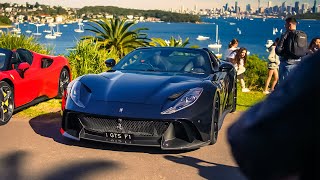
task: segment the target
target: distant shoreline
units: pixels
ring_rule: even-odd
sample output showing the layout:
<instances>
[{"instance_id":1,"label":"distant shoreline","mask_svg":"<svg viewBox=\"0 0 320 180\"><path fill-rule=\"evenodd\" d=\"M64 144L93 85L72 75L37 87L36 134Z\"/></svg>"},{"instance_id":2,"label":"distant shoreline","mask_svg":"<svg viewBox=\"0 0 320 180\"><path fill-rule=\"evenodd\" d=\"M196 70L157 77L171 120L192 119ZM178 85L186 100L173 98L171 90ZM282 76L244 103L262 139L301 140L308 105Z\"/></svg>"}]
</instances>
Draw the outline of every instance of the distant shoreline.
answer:
<instances>
[{"instance_id":1,"label":"distant shoreline","mask_svg":"<svg viewBox=\"0 0 320 180\"><path fill-rule=\"evenodd\" d=\"M10 25L0 25L0 29L8 28L12 28L14 26Z\"/></svg>"}]
</instances>

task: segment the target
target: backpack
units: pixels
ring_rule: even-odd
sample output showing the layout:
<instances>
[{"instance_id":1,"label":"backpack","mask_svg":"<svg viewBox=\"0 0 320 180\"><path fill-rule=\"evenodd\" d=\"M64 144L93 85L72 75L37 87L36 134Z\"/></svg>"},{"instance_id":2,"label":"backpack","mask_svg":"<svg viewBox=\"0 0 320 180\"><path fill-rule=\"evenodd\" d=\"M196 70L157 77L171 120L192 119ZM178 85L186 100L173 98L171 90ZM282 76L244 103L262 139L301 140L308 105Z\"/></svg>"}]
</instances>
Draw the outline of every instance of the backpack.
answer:
<instances>
[{"instance_id":1,"label":"backpack","mask_svg":"<svg viewBox=\"0 0 320 180\"><path fill-rule=\"evenodd\" d=\"M290 32L288 36L287 43L284 44L285 47L284 47L286 54L285 52L285 57L289 59L298 59L305 55L306 55L307 49L307 36L305 32L297 30Z\"/></svg>"}]
</instances>

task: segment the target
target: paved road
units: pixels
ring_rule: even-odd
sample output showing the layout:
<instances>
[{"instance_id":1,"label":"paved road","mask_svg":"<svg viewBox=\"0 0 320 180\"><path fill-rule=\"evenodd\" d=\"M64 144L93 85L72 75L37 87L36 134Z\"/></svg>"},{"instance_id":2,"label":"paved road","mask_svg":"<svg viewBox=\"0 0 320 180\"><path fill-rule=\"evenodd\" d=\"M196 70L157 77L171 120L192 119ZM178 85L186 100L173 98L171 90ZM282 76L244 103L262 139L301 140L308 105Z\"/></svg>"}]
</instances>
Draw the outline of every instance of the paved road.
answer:
<instances>
[{"instance_id":1,"label":"paved road","mask_svg":"<svg viewBox=\"0 0 320 180\"><path fill-rule=\"evenodd\" d=\"M47 180L58 179L66 179L70 180L83 179L146 179L150 180L155 179L189 179L240 180L244 179L241 175L237 166L231 156L229 147L226 138L226 130L229 125L236 120L240 113L238 112L227 115L219 135L218 141L215 145L203 147L193 151L182 152L170 151L164 152L157 148L139 147L109 144L85 141L86 142L78 142L70 141L62 137L59 132L61 118L59 112L44 115L31 119L24 119L18 118L16 114L11 121L5 126L0 126L0 179L20 180L23 179L43 179Z\"/></svg>"}]
</instances>

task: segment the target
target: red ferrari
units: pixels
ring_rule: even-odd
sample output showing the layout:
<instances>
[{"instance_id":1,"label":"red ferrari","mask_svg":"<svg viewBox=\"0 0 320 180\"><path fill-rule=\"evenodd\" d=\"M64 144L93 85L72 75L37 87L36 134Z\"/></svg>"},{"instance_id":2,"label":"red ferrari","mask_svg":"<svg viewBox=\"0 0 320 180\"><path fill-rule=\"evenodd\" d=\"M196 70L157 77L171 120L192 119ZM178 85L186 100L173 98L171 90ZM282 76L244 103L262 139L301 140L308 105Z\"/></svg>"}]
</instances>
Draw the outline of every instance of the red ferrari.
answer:
<instances>
[{"instance_id":1,"label":"red ferrari","mask_svg":"<svg viewBox=\"0 0 320 180\"><path fill-rule=\"evenodd\" d=\"M63 94L64 86L68 84L71 80L71 70L67 58L60 56L55 56L45 55L24 49L11 50L0 48L0 102L1 100L0 109L0 125L4 125L11 119L13 112L29 106L54 97L61 98Z\"/></svg>"}]
</instances>

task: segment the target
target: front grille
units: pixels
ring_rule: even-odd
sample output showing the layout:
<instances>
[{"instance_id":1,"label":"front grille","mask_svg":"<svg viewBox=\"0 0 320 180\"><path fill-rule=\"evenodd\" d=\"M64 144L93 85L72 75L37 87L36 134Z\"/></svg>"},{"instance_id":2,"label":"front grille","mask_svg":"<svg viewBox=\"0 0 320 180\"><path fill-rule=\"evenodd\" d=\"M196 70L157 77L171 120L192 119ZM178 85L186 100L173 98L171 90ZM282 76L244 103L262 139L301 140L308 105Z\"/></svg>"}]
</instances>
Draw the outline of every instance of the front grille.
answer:
<instances>
[{"instance_id":1,"label":"front grille","mask_svg":"<svg viewBox=\"0 0 320 180\"><path fill-rule=\"evenodd\" d=\"M136 136L145 136L160 137L165 132L169 125L169 123L164 121L140 120L118 119L99 118L93 117L81 117L80 120L85 129L89 131L93 131L98 133L113 132L125 133L132 134Z\"/></svg>"}]
</instances>

